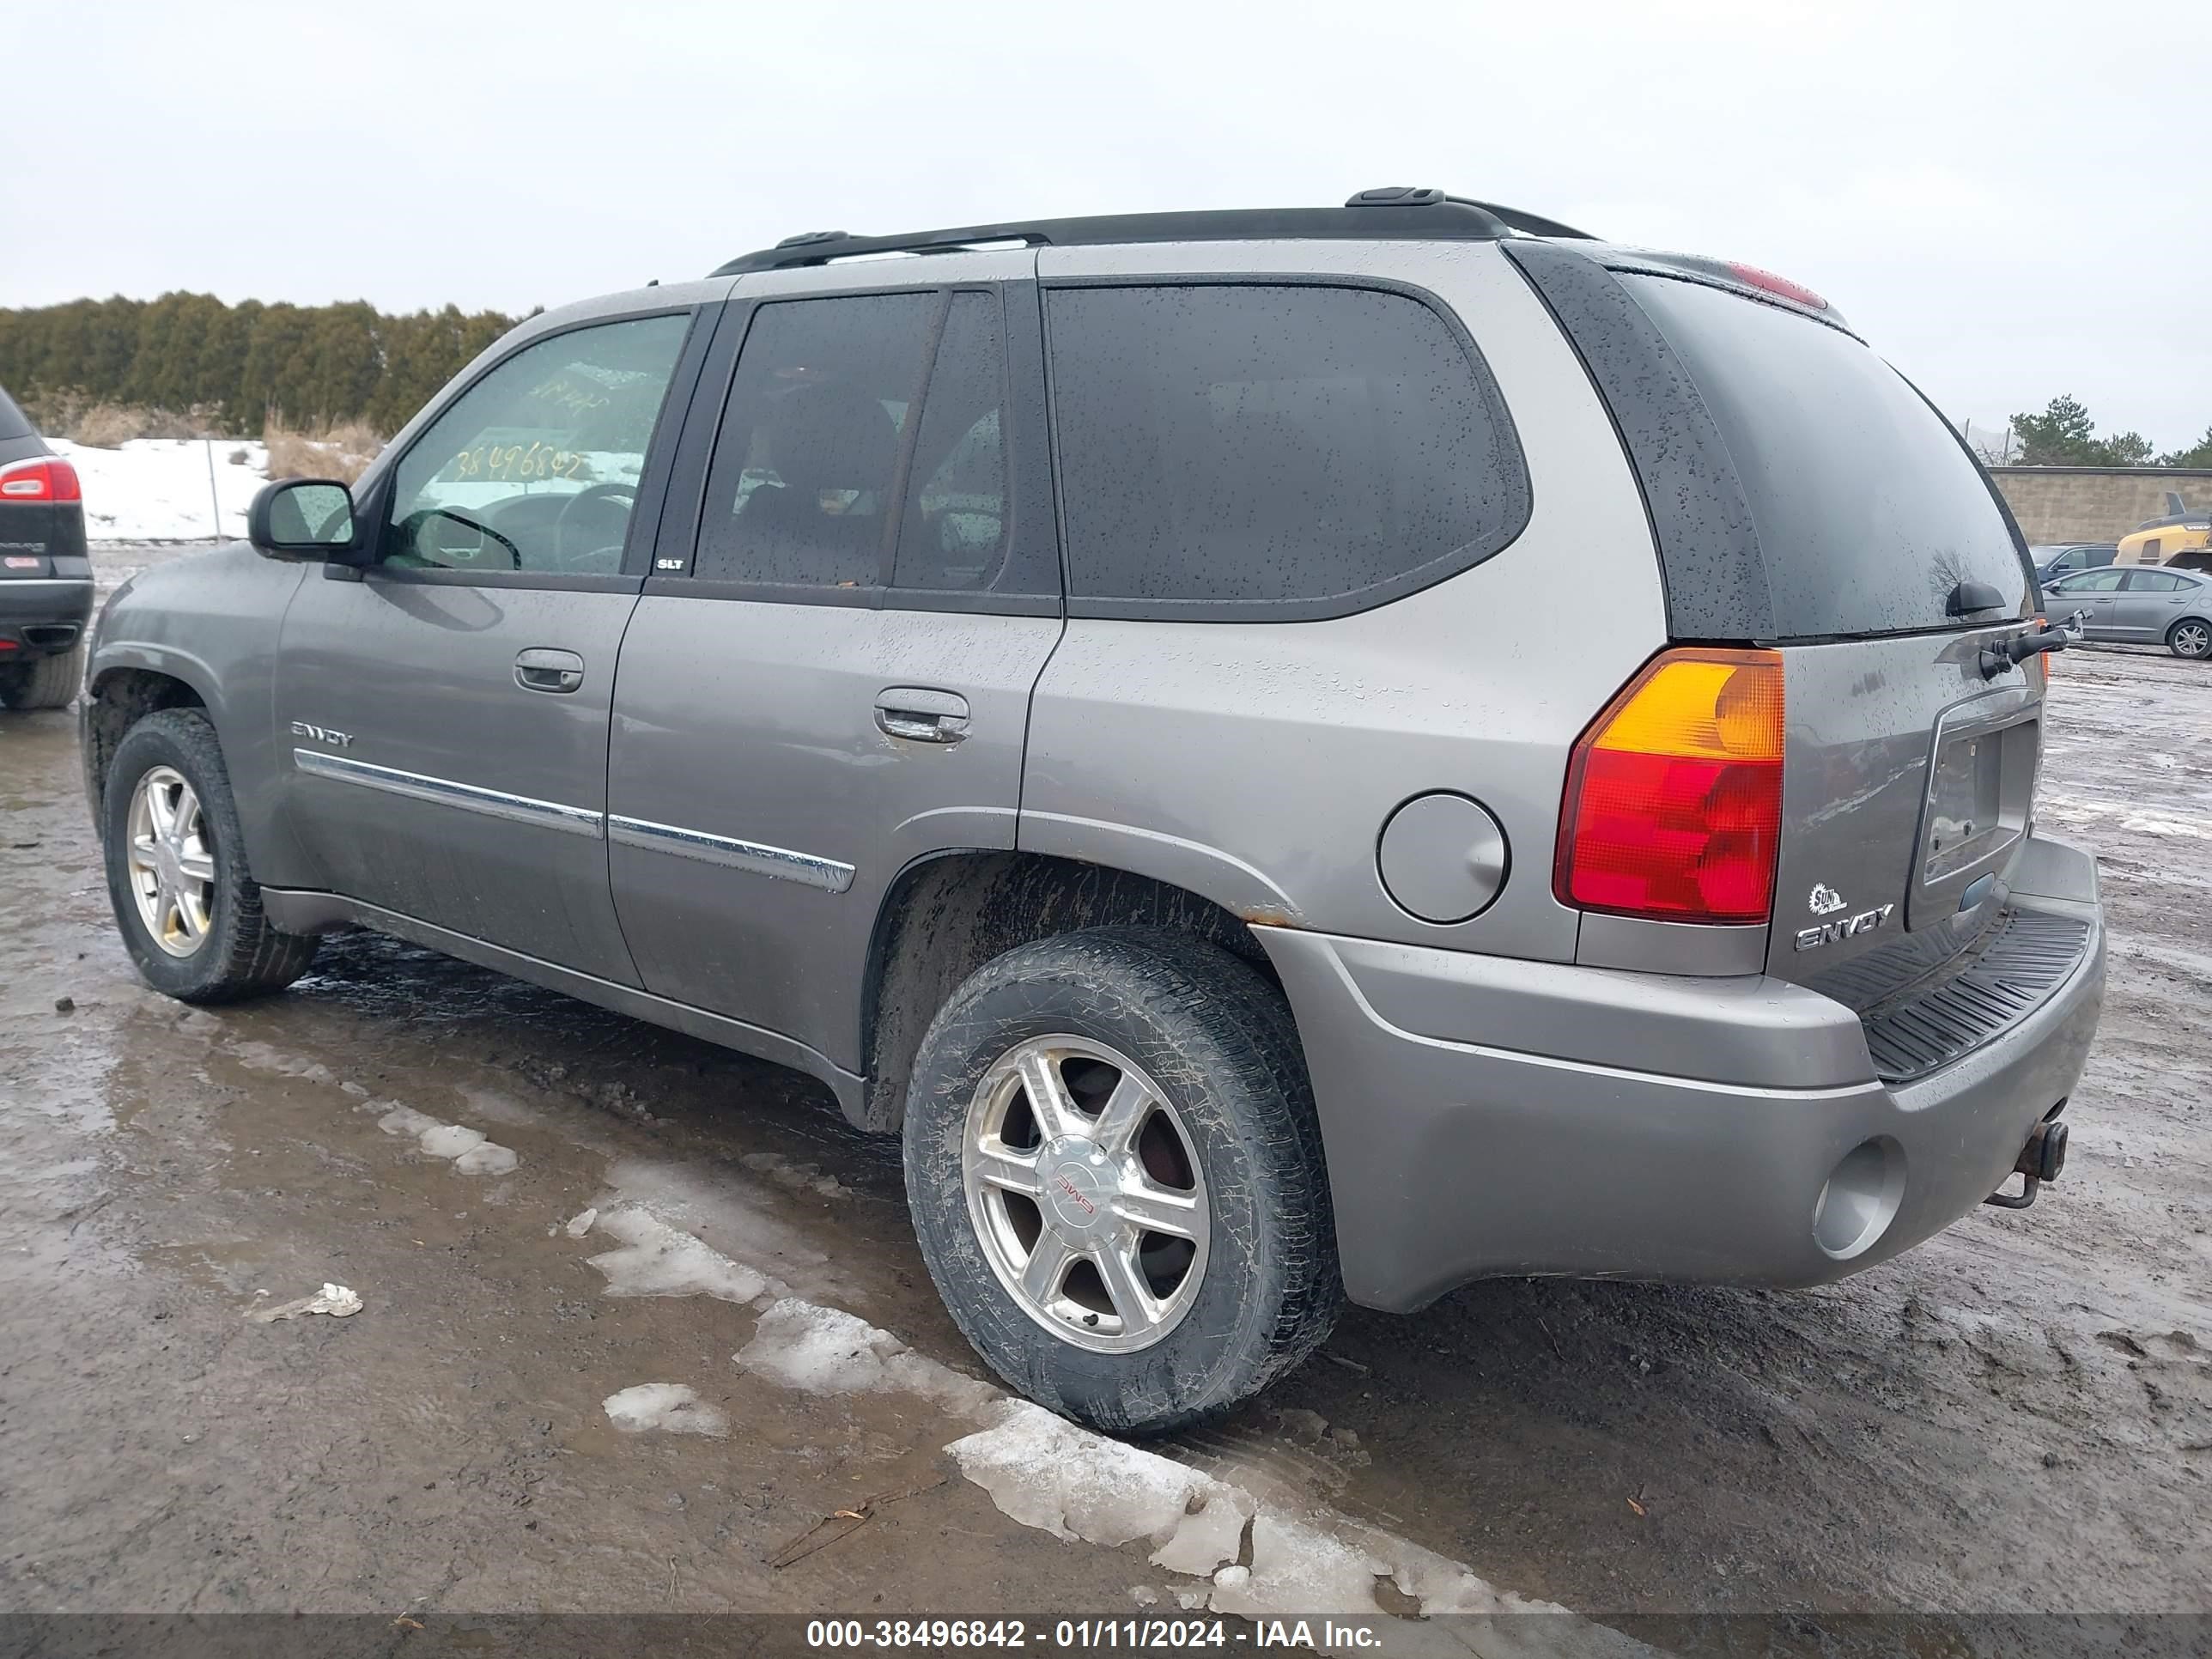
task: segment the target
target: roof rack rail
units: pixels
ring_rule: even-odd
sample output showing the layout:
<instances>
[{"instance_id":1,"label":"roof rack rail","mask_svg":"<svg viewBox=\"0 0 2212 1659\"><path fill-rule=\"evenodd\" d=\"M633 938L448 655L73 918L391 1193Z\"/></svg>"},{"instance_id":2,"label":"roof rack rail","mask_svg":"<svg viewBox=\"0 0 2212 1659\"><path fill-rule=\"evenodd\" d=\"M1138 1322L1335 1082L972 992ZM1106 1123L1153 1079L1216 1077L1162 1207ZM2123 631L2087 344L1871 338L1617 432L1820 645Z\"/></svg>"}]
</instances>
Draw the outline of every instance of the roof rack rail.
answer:
<instances>
[{"instance_id":1,"label":"roof rack rail","mask_svg":"<svg viewBox=\"0 0 2212 1659\"><path fill-rule=\"evenodd\" d=\"M1089 216L986 224L888 235L860 235L833 230L806 232L726 262L711 274L715 276L812 265L872 254L951 252L994 245L1068 246L1189 240L1396 239L1494 240L1518 234L1591 240L1585 234L1542 217L1425 188L1382 187L1358 192L1342 207L1206 210Z\"/></svg>"}]
</instances>

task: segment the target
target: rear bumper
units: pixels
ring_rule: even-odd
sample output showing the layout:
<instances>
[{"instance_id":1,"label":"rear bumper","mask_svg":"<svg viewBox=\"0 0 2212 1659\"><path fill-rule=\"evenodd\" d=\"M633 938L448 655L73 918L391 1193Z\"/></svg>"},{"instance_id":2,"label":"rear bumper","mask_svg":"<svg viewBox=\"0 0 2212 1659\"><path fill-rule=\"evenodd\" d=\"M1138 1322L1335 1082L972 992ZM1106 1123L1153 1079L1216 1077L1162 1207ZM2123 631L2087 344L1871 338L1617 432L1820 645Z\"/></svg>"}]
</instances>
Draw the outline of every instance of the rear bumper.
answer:
<instances>
[{"instance_id":1,"label":"rear bumper","mask_svg":"<svg viewBox=\"0 0 2212 1659\"><path fill-rule=\"evenodd\" d=\"M73 647L82 637L94 607L94 588L91 580L41 577L0 580L0 640L14 648L0 651L0 660L58 653Z\"/></svg>"},{"instance_id":2,"label":"rear bumper","mask_svg":"<svg viewBox=\"0 0 2212 1659\"><path fill-rule=\"evenodd\" d=\"M2006 1177L2033 1127L2067 1097L2079 1079L2101 1007L2106 945L2093 861L2077 848L2039 840L2021 860L2012 902L2089 922L2081 958L2043 1001L1988 1042L1945 1067L1901 1086L1879 1082L1857 1016L1841 1004L1771 978L1691 979L1494 958L1257 927L1296 1012L1321 1110L1346 1287L1356 1303L1403 1312L1480 1276L1551 1274L1796 1286L1833 1281L1915 1245L1974 1206Z\"/></svg>"}]
</instances>

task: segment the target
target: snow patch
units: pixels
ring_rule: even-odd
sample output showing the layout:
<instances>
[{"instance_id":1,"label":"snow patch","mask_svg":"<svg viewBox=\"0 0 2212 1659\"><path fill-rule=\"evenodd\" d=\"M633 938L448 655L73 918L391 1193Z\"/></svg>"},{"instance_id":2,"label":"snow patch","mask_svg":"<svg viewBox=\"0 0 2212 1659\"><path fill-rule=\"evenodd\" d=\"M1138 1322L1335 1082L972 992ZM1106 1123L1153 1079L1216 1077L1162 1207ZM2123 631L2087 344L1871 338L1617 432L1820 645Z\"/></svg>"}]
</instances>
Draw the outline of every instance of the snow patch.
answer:
<instances>
[{"instance_id":1,"label":"snow patch","mask_svg":"<svg viewBox=\"0 0 2212 1659\"><path fill-rule=\"evenodd\" d=\"M1153 1565L1200 1576L1236 1558L1245 1523L1255 1512L1252 1495L1157 1454L1098 1435L1025 1401L1006 1401L995 1424L946 1447L965 1477L985 1490L1009 1517L1064 1540L1076 1538L1115 1548L1143 1539L1154 1545Z\"/></svg>"},{"instance_id":2,"label":"snow patch","mask_svg":"<svg viewBox=\"0 0 2212 1659\"><path fill-rule=\"evenodd\" d=\"M519 1167L519 1155L509 1148L489 1140L480 1132L465 1126L447 1123L401 1104L385 1101L378 1125L386 1134L415 1139L419 1150L429 1156L452 1161L459 1172L472 1175L504 1175Z\"/></svg>"},{"instance_id":3,"label":"snow patch","mask_svg":"<svg viewBox=\"0 0 2212 1659\"><path fill-rule=\"evenodd\" d=\"M588 1258L590 1265L606 1277L605 1294L618 1297L705 1295L732 1303L750 1303L782 1287L755 1270L733 1261L636 1205L626 1205L599 1217L594 1228L622 1242L623 1248Z\"/></svg>"},{"instance_id":4,"label":"snow patch","mask_svg":"<svg viewBox=\"0 0 2212 1659\"><path fill-rule=\"evenodd\" d=\"M49 441L51 448L70 462L81 481L88 538L93 541L146 542L234 539L245 536L246 509L265 480L266 451L259 441L151 439L130 441L109 450L57 439ZM234 465L229 457L242 451L247 459Z\"/></svg>"},{"instance_id":5,"label":"snow patch","mask_svg":"<svg viewBox=\"0 0 2212 1659\"><path fill-rule=\"evenodd\" d=\"M638 1206L707 1242L738 1261L757 1265L776 1281L775 1294L793 1292L836 1299L844 1282L823 1252L814 1247L807 1232L777 1218L780 1202L746 1179L732 1179L726 1170L708 1170L653 1160L624 1158L615 1164L608 1174L608 1189L592 1200L603 1214L623 1204Z\"/></svg>"},{"instance_id":6,"label":"snow patch","mask_svg":"<svg viewBox=\"0 0 2212 1659\"><path fill-rule=\"evenodd\" d=\"M1115 1547L1149 1542L1152 1565L1209 1583L1206 1590L1178 1592L1178 1605L1259 1618L1332 1613L1371 1618L1393 1616L1376 1597L1376 1584L1387 1578L1426 1616L1449 1612L1542 1611L1561 1615L1554 1627L1578 1652L1650 1652L1618 1632L1581 1620L1559 1607L1500 1592L1460 1564L1322 1505L1258 1498L1246 1487L1084 1428L914 1352L895 1336L842 1310L807 1301L774 1285L776 1299L761 1312L752 1337L732 1363L763 1380L817 1395L907 1394L979 1426L945 1448L967 1479L983 1488L1008 1518L1059 1537ZM614 1295L708 1294L746 1302L767 1293L768 1276L722 1255L634 1202L599 1215L592 1226L625 1241L625 1249L591 1258ZM1237 1565L1249 1528L1253 1549L1250 1568ZM658 1395L642 1400L639 1410L657 1409Z\"/></svg>"},{"instance_id":7,"label":"snow patch","mask_svg":"<svg viewBox=\"0 0 2212 1659\"><path fill-rule=\"evenodd\" d=\"M271 1074L291 1077L321 1085L330 1085L337 1082L332 1073L322 1064L284 1053L269 1043L240 1040L228 1045L228 1053L241 1065L249 1069Z\"/></svg>"},{"instance_id":8,"label":"snow patch","mask_svg":"<svg viewBox=\"0 0 2212 1659\"><path fill-rule=\"evenodd\" d=\"M348 1318L362 1310L362 1298L348 1286L326 1281L318 1293L272 1307L248 1310L244 1316L256 1322L268 1323L312 1315L326 1315L337 1318Z\"/></svg>"},{"instance_id":9,"label":"snow patch","mask_svg":"<svg viewBox=\"0 0 2212 1659\"><path fill-rule=\"evenodd\" d=\"M718 1407L699 1401L695 1390L685 1384L647 1383L620 1390L605 1399L603 1407L612 1425L626 1433L639 1433L653 1431L720 1437L728 1433L728 1419Z\"/></svg>"},{"instance_id":10,"label":"snow patch","mask_svg":"<svg viewBox=\"0 0 2212 1659\"><path fill-rule=\"evenodd\" d=\"M971 1417L990 1411L1006 1399L1001 1391L911 1351L893 1335L842 1310L786 1296L763 1312L751 1340L732 1358L740 1367L782 1385L816 1394L908 1393L929 1399L953 1414Z\"/></svg>"},{"instance_id":11,"label":"snow patch","mask_svg":"<svg viewBox=\"0 0 2212 1659\"><path fill-rule=\"evenodd\" d=\"M2124 832L2163 837L2179 837L2212 841L2212 826L2202 822L2171 817L2136 814L2124 819L2120 827Z\"/></svg>"},{"instance_id":12,"label":"snow patch","mask_svg":"<svg viewBox=\"0 0 2212 1659\"><path fill-rule=\"evenodd\" d=\"M831 1176L822 1173L816 1164L798 1164L771 1152L744 1155L739 1161L746 1168L761 1174L791 1190L809 1193L831 1200L853 1197L852 1190Z\"/></svg>"}]
</instances>

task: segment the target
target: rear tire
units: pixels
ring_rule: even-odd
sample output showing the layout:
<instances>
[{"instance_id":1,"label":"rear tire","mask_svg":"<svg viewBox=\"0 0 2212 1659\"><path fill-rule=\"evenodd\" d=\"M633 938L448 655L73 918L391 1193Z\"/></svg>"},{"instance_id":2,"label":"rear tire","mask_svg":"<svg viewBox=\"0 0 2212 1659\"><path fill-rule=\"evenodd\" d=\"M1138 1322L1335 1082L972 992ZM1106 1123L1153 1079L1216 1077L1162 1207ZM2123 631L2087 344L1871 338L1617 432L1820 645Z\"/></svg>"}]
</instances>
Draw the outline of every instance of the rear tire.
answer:
<instances>
[{"instance_id":1,"label":"rear tire","mask_svg":"<svg viewBox=\"0 0 2212 1659\"><path fill-rule=\"evenodd\" d=\"M2196 618L2185 618L2170 629L2166 642L2174 655L2188 659L2203 659L2212 655L2212 623Z\"/></svg>"},{"instance_id":2,"label":"rear tire","mask_svg":"<svg viewBox=\"0 0 2212 1659\"><path fill-rule=\"evenodd\" d=\"M173 708L153 714L132 726L118 746L102 787L101 829L111 900L124 942L142 975L155 989L189 1003L207 1004L233 1001L281 989L305 974L316 955L318 939L281 933L269 924L245 858L242 833L219 743L209 718L198 708Z\"/></svg>"},{"instance_id":3,"label":"rear tire","mask_svg":"<svg viewBox=\"0 0 2212 1659\"><path fill-rule=\"evenodd\" d=\"M0 669L0 703L12 710L27 711L64 708L73 702L82 684L85 656L82 641L70 651Z\"/></svg>"},{"instance_id":4,"label":"rear tire","mask_svg":"<svg viewBox=\"0 0 2212 1659\"><path fill-rule=\"evenodd\" d=\"M1318 1120L1296 1030L1282 996L1249 964L1213 945L1160 930L1101 927L1012 949L983 966L952 994L925 1035L913 1073L903 1127L908 1194L926 1263L953 1319L985 1360L1013 1388L1042 1405L1104 1431L1164 1432L1235 1406L1297 1366L1328 1335L1343 1299Z\"/></svg>"}]
</instances>

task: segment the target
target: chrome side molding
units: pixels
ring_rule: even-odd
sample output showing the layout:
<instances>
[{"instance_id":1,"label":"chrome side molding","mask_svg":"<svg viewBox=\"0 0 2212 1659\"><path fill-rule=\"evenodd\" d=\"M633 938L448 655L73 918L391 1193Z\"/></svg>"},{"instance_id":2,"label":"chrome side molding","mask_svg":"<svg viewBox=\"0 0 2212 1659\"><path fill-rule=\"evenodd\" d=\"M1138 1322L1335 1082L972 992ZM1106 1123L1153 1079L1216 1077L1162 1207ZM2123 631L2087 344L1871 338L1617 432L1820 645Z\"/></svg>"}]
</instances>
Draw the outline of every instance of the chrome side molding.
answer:
<instances>
[{"instance_id":1,"label":"chrome side molding","mask_svg":"<svg viewBox=\"0 0 2212 1659\"><path fill-rule=\"evenodd\" d=\"M447 805L502 819L596 839L604 837L603 814L597 810L538 799L356 760L321 751L294 748L295 767L307 775L434 804Z\"/></svg>"},{"instance_id":2,"label":"chrome side molding","mask_svg":"<svg viewBox=\"0 0 2212 1659\"><path fill-rule=\"evenodd\" d=\"M854 866L796 851L619 815L609 815L608 836L615 842L682 856L771 878L795 881L834 894L846 891L854 877Z\"/></svg>"}]
</instances>

